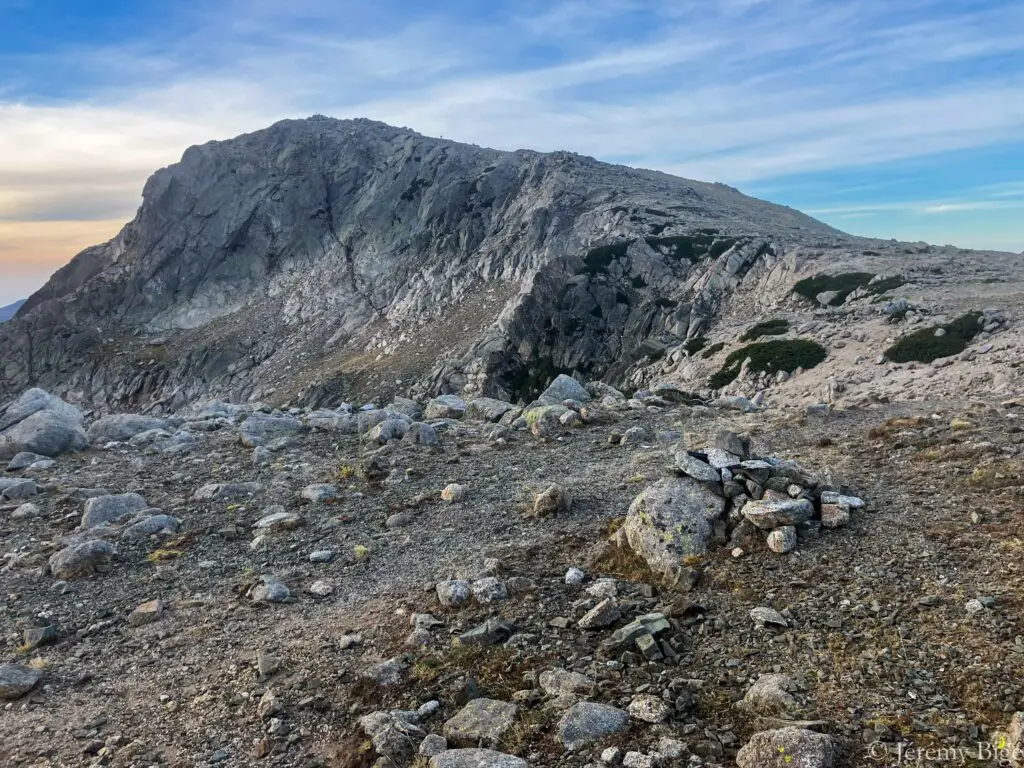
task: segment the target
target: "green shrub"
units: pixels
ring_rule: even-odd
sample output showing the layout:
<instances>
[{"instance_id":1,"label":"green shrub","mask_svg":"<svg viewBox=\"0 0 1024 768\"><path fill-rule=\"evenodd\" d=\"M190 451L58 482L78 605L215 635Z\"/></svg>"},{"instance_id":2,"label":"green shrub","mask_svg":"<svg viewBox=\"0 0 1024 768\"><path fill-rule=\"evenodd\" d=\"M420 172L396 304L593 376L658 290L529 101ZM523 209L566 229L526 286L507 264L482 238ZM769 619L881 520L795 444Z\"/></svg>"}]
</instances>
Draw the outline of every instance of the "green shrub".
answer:
<instances>
[{"instance_id":1,"label":"green shrub","mask_svg":"<svg viewBox=\"0 0 1024 768\"><path fill-rule=\"evenodd\" d=\"M817 275L797 281L792 291L816 304L819 293L835 291L839 293L830 303L831 306L838 306L843 304L849 295L859 288L864 288L869 295L879 295L902 286L905 282L904 278L897 276L886 277L871 284L876 275L864 272L853 272L834 275Z\"/></svg>"},{"instance_id":2,"label":"green shrub","mask_svg":"<svg viewBox=\"0 0 1024 768\"><path fill-rule=\"evenodd\" d=\"M704 348L707 344L707 338L703 336L699 336L689 339L684 343L683 347L687 354L692 356Z\"/></svg>"},{"instance_id":3,"label":"green shrub","mask_svg":"<svg viewBox=\"0 0 1024 768\"><path fill-rule=\"evenodd\" d=\"M784 319L773 319L756 324L749 329L740 337L739 341L752 341L764 336L772 336L785 334L789 329L789 322Z\"/></svg>"},{"instance_id":4,"label":"green shrub","mask_svg":"<svg viewBox=\"0 0 1024 768\"><path fill-rule=\"evenodd\" d=\"M962 316L945 326L935 326L915 331L901 338L885 352L890 361L898 363L913 362L928 363L940 358L947 357L961 353L982 329L982 313L972 312ZM940 327L945 331L945 335L936 337L935 333Z\"/></svg>"},{"instance_id":5,"label":"green shrub","mask_svg":"<svg viewBox=\"0 0 1024 768\"><path fill-rule=\"evenodd\" d=\"M704 359L709 359L726 347L724 342L716 342L706 349L704 351L701 356Z\"/></svg>"},{"instance_id":6,"label":"green shrub","mask_svg":"<svg viewBox=\"0 0 1024 768\"><path fill-rule=\"evenodd\" d=\"M728 355L721 369L710 378L710 388L718 389L732 382L738 375L748 356L751 360L748 370L758 372L792 371L798 368L809 369L824 361L827 355L825 348L815 342L801 339L785 339L751 344L734 351Z\"/></svg>"}]
</instances>

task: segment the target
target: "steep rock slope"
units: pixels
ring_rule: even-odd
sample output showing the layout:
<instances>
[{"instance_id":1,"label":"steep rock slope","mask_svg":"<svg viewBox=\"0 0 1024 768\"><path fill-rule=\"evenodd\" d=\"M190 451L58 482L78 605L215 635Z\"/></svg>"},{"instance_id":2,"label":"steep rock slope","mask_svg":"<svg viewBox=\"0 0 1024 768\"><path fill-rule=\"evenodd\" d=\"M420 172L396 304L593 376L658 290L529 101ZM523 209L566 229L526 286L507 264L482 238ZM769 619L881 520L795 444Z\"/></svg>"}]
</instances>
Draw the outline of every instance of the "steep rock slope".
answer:
<instances>
[{"instance_id":1,"label":"steep rock slope","mask_svg":"<svg viewBox=\"0 0 1024 768\"><path fill-rule=\"evenodd\" d=\"M47 387L87 406L174 409L205 395L324 405L371 391L466 391L527 398L555 372L573 371L619 383L673 347L711 328L725 300L741 286L751 290L796 246L815 247L824 261L863 246L864 241L844 235L798 212L745 196L731 188L608 164L568 153L502 152L433 139L376 122L314 118L280 123L250 135L190 148L179 163L156 172L146 184L139 213L112 241L83 251L28 300L18 317L0 329L3 360L0 395L11 395L32 384Z\"/></svg>"}]
</instances>

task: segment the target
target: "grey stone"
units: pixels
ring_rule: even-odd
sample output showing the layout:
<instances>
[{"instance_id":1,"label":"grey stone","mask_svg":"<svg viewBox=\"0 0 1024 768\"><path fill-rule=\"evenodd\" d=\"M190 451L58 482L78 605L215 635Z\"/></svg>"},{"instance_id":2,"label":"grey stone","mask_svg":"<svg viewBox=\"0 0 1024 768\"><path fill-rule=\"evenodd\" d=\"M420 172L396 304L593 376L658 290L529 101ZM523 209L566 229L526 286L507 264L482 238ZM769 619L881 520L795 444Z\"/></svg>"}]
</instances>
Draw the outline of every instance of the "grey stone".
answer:
<instances>
[{"instance_id":1,"label":"grey stone","mask_svg":"<svg viewBox=\"0 0 1024 768\"><path fill-rule=\"evenodd\" d=\"M316 503L321 503L333 500L337 498L339 493L337 486L330 484L315 484L304 487L301 493L301 498Z\"/></svg>"},{"instance_id":2,"label":"grey stone","mask_svg":"<svg viewBox=\"0 0 1024 768\"><path fill-rule=\"evenodd\" d=\"M430 734L423 739L418 748L418 755L425 757L432 757L440 754L448 749L447 740L439 734Z\"/></svg>"},{"instance_id":3,"label":"grey stone","mask_svg":"<svg viewBox=\"0 0 1024 768\"><path fill-rule=\"evenodd\" d=\"M54 578L65 581L90 575L105 566L116 553L116 549L111 543L101 540L92 540L70 545L54 554L48 561L49 568Z\"/></svg>"},{"instance_id":4,"label":"grey stone","mask_svg":"<svg viewBox=\"0 0 1024 768\"><path fill-rule=\"evenodd\" d=\"M786 554L791 552L796 549L798 541L795 527L791 526L783 526L770 532L767 538L767 546L774 552L781 554Z\"/></svg>"},{"instance_id":5,"label":"grey stone","mask_svg":"<svg viewBox=\"0 0 1024 768\"><path fill-rule=\"evenodd\" d=\"M261 582L253 587L249 592L249 596L253 602L260 603L266 602L273 603L280 603L288 601L291 597L291 591L286 585L274 576L265 575L261 577Z\"/></svg>"},{"instance_id":6,"label":"grey stone","mask_svg":"<svg viewBox=\"0 0 1024 768\"><path fill-rule=\"evenodd\" d=\"M42 672L26 665L14 663L0 664L0 700L12 700L20 698L32 690L42 678Z\"/></svg>"},{"instance_id":7,"label":"grey stone","mask_svg":"<svg viewBox=\"0 0 1024 768\"><path fill-rule=\"evenodd\" d=\"M810 520L814 514L814 506L808 499L790 499L777 501L765 500L751 501L744 505L742 513L751 523L764 530L770 530L784 526L794 526Z\"/></svg>"},{"instance_id":8,"label":"grey stone","mask_svg":"<svg viewBox=\"0 0 1024 768\"><path fill-rule=\"evenodd\" d=\"M114 521L149 508L149 504L141 495L134 493L99 496L91 498L85 502L83 515L80 524L83 529L88 529L105 523Z\"/></svg>"},{"instance_id":9,"label":"grey stone","mask_svg":"<svg viewBox=\"0 0 1024 768\"><path fill-rule=\"evenodd\" d=\"M9 500L19 500L28 498L37 495L38 489L34 481L27 479L18 479L0 478L0 497Z\"/></svg>"},{"instance_id":10,"label":"grey stone","mask_svg":"<svg viewBox=\"0 0 1024 768\"><path fill-rule=\"evenodd\" d=\"M9 458L19 453L26 452L36 453L48 457L53 457L66 452L83 450L89 445L81 423L80 415L76 418L60 411L38 410L4 431L0 436L0 458Z\"/></svg>"},{"instance_id":11,"label":"grey stone","mask_svg":"<svg viewBox=\"0 0 1024 768\"><path fill-rule=\"evenodd\" d=\"M596 689L596 681L580 673L558 668L541 673L538 679L539 684L546 694L552 697L569 696L578 696L583 697L593 695Z\"/></svg>"},{"instance_id":12,"label":"grey stone","mask_svg":"<svg viewBox=\"0 0 1024 768\"><path fill-rule=\"evenodd\" d=\"M773 609L761 606L751 610L749 614L756 626L762 627L769 626L788 627L788 623L782 615Z\"/></svg>"},{"instance_id":13,"label":"grey stone","mask_svg":"<svg viewBox=\"0 0 1024 768\"><path fill-rule=\"evenodd\" d=\"M595 742L625 730L629 724L629 716L627 712L608 705L592 702L580 702L569 709L562 717L557 726L557 739L567 751L577 751Z\"/></svg>"},{"instance_id":14,"label":"grey stone","mask_svg":"<svg viewBox=\"0 0 1024 768\"><path fill-rule=\"evenodd\" d=\"M640 721L654 724L666 722L670 717L673 711L672 707L660 697L649 694L642 694L634 697L627 709L631 717Z\"/></svg>"},{"instance_id":15,"label":"grey stone","mask_svg":"<svg viewBox=\"0 0 1024 768\"><path fill-rule=\"evenodd\" d=\"M280 416L258 413L254 413L245 419L239 427L240 438L243 444L251 448L265 445L280 438L295 435L303 430L304 426L300 420L289 416Z\"/></svg>"},{"instance_id":16,"label":"grey stone","mask_svg":"<svg viewBox=\"0 0 1024 768\"><path fill-rule=\"evenodd\" d=\"M447 750L432 757L429 763L429 768L530 768L529 764L521 758L487 749L470 748L464 749Z\"/></svg>"},{"instance_id":17,"label":"grey stone","mask_svg":"<svg viewBox=\"0 0 1024 768\"><path fill-rule=\"evenodd\" d=\"M385 419L366 432L363 438L366 442L376 443L382 445L386 443L390 440L399 440L403 438L410 427L410 423L402 419Z\"/></svg>"},{"instance_id":18,"label":"grey stone","mask_svg":"<svg viewBox=\"0 0 1024 768\"><path fill-rule=\"evenodd\" d=\"M663 479L645 489L631 504L623 527L628 544L666 584L687 589L693 586L699 573L699 565L706 554L713 535L713 525L725 510L724 499L705 484L688 477Z\"/></svg>"},{"instance_id":19,"label":"grey stone","mask_svg":"<svg viewBox=\"0 0 1024 768\"><path fill-rule=\"evenodd\" d=\"M518 709L516 705L508 702L485 698L477 698L467 704L454 716L445 722L443 732L449 744L466 747L493 747L501 743L514 724Z\"/></svg>"},{"instance_id":20,"label":"grey stone","mask_svg":"<svg viewBox=\"0 0 1024 768\"><path fill-rule=\"evenodd\" d=\"M420 422L414 422L408 426L403 438L403 442L417 445L434 446L438 445L439 439L437 432L432 425Z\"/></svg>"},{"instance_id":21,"label":"grey stone","mask_svg":"<svg viewBox=\"0 0 1024 768\"><path fill-rule=\"evenodd\" d=\"M506 585L499 579L495 577L488 577L475 581L471 585L471 590L475 599L482 604L488 604L506 599L508 596L508 591Z\"/></svg>"},{"instance_id":22,"label":"grey stone","mask_svg":"<svg viewBox=\"0 0 1024 768\"><path fill-rule=\"evenodd\" d=\"M736 761L738 768L792 768L797 765L801 768L832 768L836 763L837 755L832 740L829 736L798 727L788 727L775 730L755 733L737 754Z\"/></svg>"},{"instance_id":23,"label":"grey stone","mask_svg":"<svg viewBox=\"0 0 1024 768\"><path fill-rule=\"evenodd\" d=\"M733 431L723 429L716 432L713 441L713 447L720 449L728 453L745 458L749 455L749 440L745 440Z\"/></svg>"},{"instance_id":24,"label":"grey stone","mask_svg":"<svg viewBox=\"0 0 1024 768\"><path fill-rule=\"evenodd\" d=\"M7 471L15 471L25 469L39 462L48 460L48 457L38 454L30 452L22 452L15 455L11 460L6 467Z\"/></svg>"},{"instance_id":25,"label":"grey stone","mask_svg":"<svg viewBox=\"0 0 1024 768\"><path fill-rule=\"evenodd\" d=\"M591 397L584 386L571 377L564 374L559 374L538 398L538 402L552 405L561 404L567 400L583 403L591 401Z\"/></svg>"},{"instance_id":26,"label":"grey stone","mask_svg":"<svg viewBox=\"0 0 1024 768\"><path fill-rule=\"evenodd\" d=\"M506 642L514 633L514 627L501 617L492 617L481 624L460 635L459 639L463 644L494 645Z\"/></svg>"},{"instance_id":27,"label":"grey stone","mask_svg":"<svg viewBox=\"0 0 1024 768\"><path fill-rule=\"evenodd\" d=\"M535 496L532 511L534 517L544 517L567 511L571 505L571 496L560 484L552 484L543 491Z\"/></svg>"},{"instance_id":28,"label":"grey stone","mask_svg":"<svg viewBox=\"0 0 1024 768\"><path fill-rule=\"evenodd\" d=\"M796 714L798 706L796 701L790 693L794 688L794 681L786 674L768 673L761 674L745 695L742 701L737 704L738 708L750 713L761 715L786 717Z\"/></svg>"},{"instance_id":29,"label":"grey stone","mask_svg":"<svg viewBox=\"0 0 1024 768\"><path fill-rule=\"evenodd\" d=\"M436 592L440 602L443 607L455 607L464 604L469 601L471 594L469 582L462 580L449 580L440 582L436 586Z\"/></svg>"},{"instance_id":30,"label":"grey stone","mask_svg":"<svg viewBox=\"0 0 1024 768\"><path fill-rule=\"evenodd\" d=\"M151 430L166 430L169 426L164 419L134 414L112 414L101 418L91 424L86 432L89 442L95 445L111 442L124 442L141 433Z\"/></svg>"},{"instance_id":31,"label":"grey stone","mask_svg":"<svg viewBox=\"0 0 1024 768\"><path fill-rule=\"evenodd\" d=\"M675 453L675 462L678 469L687 475L699 481L717 483L721 482L721 473L716 469L705 462L693 456L687 450L680 450Z\"/></svg>"},{"instance_id":32,"label":"grey stone","mask_svg":"<svg viewBox=\"0 0 1024 768\"><path fill-rule=\"evenodd\" d=\"M488 422L498 422L507 413L513 410L516 407L510 403L498 399L482 397L483 398L477 398L468 402L466 412L469 417L475 419Z\"/></svg>"},{"instance_id":33,"label":"grey stone","mask_svg":"<svg viewBox=\"0 0 1024 768\"><path fill-rule=\"evenodd\" d=\"M606 598L598 603L595 607L588 611L578 622L578 626L582 629L598 629L610 626L621 618L621 611L613 598Z\"/></svg>"},{"instance_id":34,"label":"grey stone","mask_svg":"<svg viewBox=\"0 0 1024 768\"><path fill-rule=\"evenodd\" d=\"M303 521L299 514L286 511L282 505L272 505L264 510L264 515L254 524L254 528L260 530L291 530L302 525Z\"/></svg>"},{"instance_id":35,"label":"grey stone","mask_svg":"<svg viewBox=\"0 0 1024 768\"><path fill-rule=\"evenodd\" d=\"M441 395L429 401L424 410L424 419L429 421L440 419L460 419L466 414L468 406L466 402L461 398L455 395Z\"/></svg>"},{"instance_id":36,"label":"grey stone","mask_svg":"<svg viewBox=\"0 0 1024 768\"><path fill-rule=\"evenodd\" d=\"M178 518L163 514L151 514L129 525L122 533L123 538L139 538L160 533L174 533L179 529L181 522Z\"/></svg>"},{"instance_id":37,"label":"grey stone","mask_svg":"<svg viewBox=\"0 0 1024 768\"><path fill-rule=\"evenodd\" d=\"M244 483L209 483L197 489L192 498L196 501L216 500L229 501L246 498L262 492L263 486L257 482L246 482Z\"/></svg>"}]
</instances>

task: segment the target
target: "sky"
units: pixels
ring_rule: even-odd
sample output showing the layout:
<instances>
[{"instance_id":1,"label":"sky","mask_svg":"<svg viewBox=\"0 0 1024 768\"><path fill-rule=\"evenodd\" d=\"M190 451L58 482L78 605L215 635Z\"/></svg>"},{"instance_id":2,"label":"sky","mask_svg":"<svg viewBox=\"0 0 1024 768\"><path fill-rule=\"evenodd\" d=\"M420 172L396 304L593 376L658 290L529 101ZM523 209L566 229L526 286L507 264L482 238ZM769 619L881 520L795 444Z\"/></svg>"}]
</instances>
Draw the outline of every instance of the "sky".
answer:
<instances>
[{"instance_id":1,"label":"sky","mask_svg":"<svg viewBox=\"0 0 1024 768\"><path fill-rule=\"evenodd\" d=\"M504 149L567 150L707 181L724 181L752 195L791 205L850 233L989 249L1024 251L1024 4L1018 0L457 0L177 0L173 3L141 3L136 0L0 0L0 306L28 294L80 249L113 236L138 208L143 182L154 170L177 161L187 146L255 130L282 118L321 113L337 117L369 117L437 136Z\"/></svg>"}]
</instances>

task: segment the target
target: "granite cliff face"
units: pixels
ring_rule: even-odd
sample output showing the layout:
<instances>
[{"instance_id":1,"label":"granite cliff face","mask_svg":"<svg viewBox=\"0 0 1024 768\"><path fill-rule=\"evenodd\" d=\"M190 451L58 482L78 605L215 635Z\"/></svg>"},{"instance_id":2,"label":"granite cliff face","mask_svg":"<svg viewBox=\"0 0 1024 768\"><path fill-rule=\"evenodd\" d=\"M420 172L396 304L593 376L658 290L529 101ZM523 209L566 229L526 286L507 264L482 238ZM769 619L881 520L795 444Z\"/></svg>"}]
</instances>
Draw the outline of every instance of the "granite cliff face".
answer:
<instances>
[{"instance_id":1,"label":"granite cliff face","mask_svg":"<svg viewBox=\"0 0 1024 768\"><path fill-rule=\"evenodd\" d=\"M434 139L379 123L312 118L275 124L264 131L188 149L179 164L157 171L146 184L139 213L112 241L85 250L54 276L0 332L4 353L0 395L11 396L33 384L92 407L172 410L205 396L325 405L362 394L462 392L528 398L556 372L575 372L621 385L674 347L711 329L730 295L783 284L778 270L795 276L809 259L828 263L865 245L798 212L742 195L732 188L607 164L569 153L503 152Z\"/></svg>"}]
</instances>

